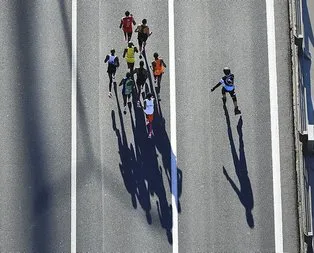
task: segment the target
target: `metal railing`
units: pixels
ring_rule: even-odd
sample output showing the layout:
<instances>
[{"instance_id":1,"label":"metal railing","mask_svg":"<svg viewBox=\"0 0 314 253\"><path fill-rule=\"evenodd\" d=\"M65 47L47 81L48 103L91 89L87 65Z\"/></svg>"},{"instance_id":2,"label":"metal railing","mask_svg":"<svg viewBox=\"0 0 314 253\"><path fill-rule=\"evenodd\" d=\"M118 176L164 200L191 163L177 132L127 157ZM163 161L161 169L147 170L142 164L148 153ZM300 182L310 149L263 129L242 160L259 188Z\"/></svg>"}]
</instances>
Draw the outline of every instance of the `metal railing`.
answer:
<instances>
[{"instance_id":1,"label":"metal railing","mask_svg":"<svg viewBox=\"0 0 314 253\"><path fill-rule=\"evenodd\" d=\"M295 41L296 45L302 48L303 38L303 31L302 14L302 0L296 0L294 1L295 17Z\"/></svg>"}]
</instances>

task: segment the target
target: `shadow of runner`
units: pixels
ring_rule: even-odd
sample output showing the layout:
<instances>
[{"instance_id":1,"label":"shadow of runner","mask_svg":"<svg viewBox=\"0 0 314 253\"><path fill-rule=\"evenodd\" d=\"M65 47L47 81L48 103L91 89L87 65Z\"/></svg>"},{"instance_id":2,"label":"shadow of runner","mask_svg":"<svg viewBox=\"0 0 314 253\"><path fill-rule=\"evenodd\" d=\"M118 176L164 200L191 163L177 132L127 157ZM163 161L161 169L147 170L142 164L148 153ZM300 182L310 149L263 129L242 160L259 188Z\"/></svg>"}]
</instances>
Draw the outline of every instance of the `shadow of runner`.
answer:
<instances>
[{"instance_id":1,"label":"shadow of runner","mask_svg":"<svg viewBox=\"0 0 314 253\"><path fill-rule=\"evenodd\" d=\"M248 224L250 228L254 228L254 219L252 214L252 210L254 206L253 192L252 191L250 180L248 176L247 166L244 148L242 127L243 123L242 117L241 115L238 122L237 129L239 136L239 157L237 154L235 146L233 139L229 116L227 108L225 103L223 107L225 113L228 130L228 135L231 148L232 155L236 173L241 187L238 188L234 181L231 179L226 170L223 166L223 172L227 179L238 196L241 202L245 209L246 213L246 219Z\"/></svg>"},{"instance_id":2,"label":"shadow of runner","mask_svg":"<svg viewBox=\"0 0 314 253\"><path fill-rule=\"evenodd\" d=\"M145 115L142 108L137 108L137 97L133 91L132 99L132 103L134 111L134 118L132 112L132 106L129 105L129 110L134 140L134 146L131 144L129 149L125 130L123 117L117 94L117 87L114 88L121 126L121 132L117 128L114 110L112 116L113 129L117 134L121 163L119 164L124 183L128 191L131 195L133 207L137 208L136 198L145 212L148 224L152 224L152 220L150 212L151 208L151 204L150 193L153 197L154 193L158 198L156 205L161 225L166 231L168 242L172 245L172 205L168 203L167 196L163 181L162 168L158 163L156 147L162 155L163 164L169 185L171 190L171 160L172 152L170 142L165 127L165 122L162 116L160 104L157 102L157 108L155 108L153 128L155 135L152 139L148 139L147 134L147 130L145 122ZM176 198L177 208L180 213L181 211L179 200L182 190L182 174L181 170L177 169L178 192L173 192ZM149 91L155 95L155 91L151 75L145 52L143 54L148 72L148 81L145 85L145 94Z\"/></svg>"},{"instance_id":3,"label":"shadow of runner","mask_svg":"<svg viewBox=\"0 0 314 253\"><path fill-rule=\"evenodd\" d=\"M134 138L134 148L132 144L129 146L125 131L123 115L119 103L117 88L114 87L120 122L120 131L117 127L114 110L112 113L112 119L113 129L116 133L118 141L119 151L121 162L119 165L126 189L127 189L131 196L133 207L137 208L136 197L145 213L148 224L152 224L152 218L150 213L151 209L151 204L150 193L153 197L154 193L158 198L157 204L157 209L162 227L166 230L167 237L170 244L172 244L172 220L171 205L168 204L165 187L163 182L162 171L158 164L156 149L154 141L155 137L151 139L147 139L147 132L144 113L142 108L136 108L136 99L133 98L134 118L133 116L131 106L129 106L129 111Z\"/></svg>"},{"instance_id":4,"label":"shadow of runner","mask_svg":"<svg viewBox=\"0 0 314 253\"><path fill-rule=\"evenodd\" d=\"M142 150L140 148L145 139L147 139L146 128L144 118L144 114L140 115L142 110L135 107L135 100L133 103L135 109L135 113L138 114L137 118L142 117L141 122L140 120L136 126L134 120L134 118L130 108L131 121L134 138L135 152L133 152L136 163L136 177L137 197L143 209L145 210L148 223L151 224L152 220L150 213L151 207L151 203L150 201L147 177L145 171L145 165L144 160L145 152ZM144 183L147 182L147 186L146 183ZM135 157L136 154L136 159Z\"/></svg>"},{"instance_id":5,"label":"shadow of runner","mask_svg":"<svg viewBox=\"0 0 314 253\"><path fill-rule=\"evenodd\" d=\"M158 104L159 110L160 113L155 113L153 129L157 136L158 137L154 139L155 143L155 146L162 156L163 168L164 166L165 173L167 177L170 189L172 188L171 177L171 157L173 154L169 137L165 127L165 121L163 117L162 116L162 112L160 104ZM177 209L180 214L181 211L181 207L179 199L181 195L182 191L182 172L178 167L177 170L177 197L176 201L177 205Z\"/></svg>"},{"instance_id":6,"label":"shadow of runner","mask_svg":"<svg viewBox=\"0 0 314 253\"><path fill-rule=\"evenodd\" d=\"M156 101L157 106L154 116L153 130L157 138L154 138L156 148L158 149L162 156L163 165L168 181L170 189L172 188L171 179L171 157L173 154L169 138L165 128L165 120L162 114L161 104L157 99ZM181 211L181 206L179 201L182 191L182 171L177 167L177 182L178 186L176 200L177 205L177 209L180 214ZM143 53L143 55L148 73L149 88L150 88L152 94L156 97L156 93L155 91L153 79L150 71L151 68L148 62L146 54L146 49Z\"/></svg>"},{"instance_id":7,"label":"shadow of runner","mask_svg":"<svg viewBox=\"0 0 314 253\"><path fill-rule=\"evenodd\" d=\"M118 115L119 115L121 131L117 128L114 111L111 112L113 130L115 131L118 141L119 153L121 162L119 165L120 171L125 184L126 188L130 194L133 207L137 209L136 194L136 186L135 182L136 182L134 172L136 164L135 159L134 151L133 147L129 148L124 126L123 116L119 102L117 91L117 87L118 86L114 85L114 90L117 104L118 108Z\"/></svg>"},{"instance_id":8,"label":"shadow of runner","mask_svg":"<svg viewBox=\"0 0 314 253\"><path fill-rule=\"evenodd\" d=\"M154 97L156 97L155 91L153 83L154 83L152 77L151 72L151 68L147 60L146 51L145 49L142 54L143 56L146 67L146 68L148 71L148 75L149 87Z\"/></svg>"},{"instance_id":9,"label":"shadow of runner","mask_svg":"<svg viewBox=\"0 0 314 253\"><path fill-rule=\"evenodd\" d=\"M153 152L144 156L147 157L146 166L147 174L146 177L149 183L149 190L152 196L155 192L159 199L156 203L159 216L162 227L166 230L169 243L172 243L172 206L168 204L165 188L163 183L162 168L158 164L156 148L158 150L162 157L163 166L166 174L170 190L172 186L171 179L171 161L172 151L169 138L165 128L165 121L162 115L161 104L157 101L154 115L153 130L155 135L152 140L147 139L147 130L145 124L145 116L142 109L137 108L135 111L136 124L137 128L133 127L134 137L135 140L140 140L139 143L143 152ZM181 208L179 200L182 190L182 174L181 170L177 168L177 176L178 188L177 192L172 192L176 198L177 208L178 212L181 212ZM152 78L147 60L146 53L143 54L147 69L149 70L148 79L149 84L148 85L152 93L155 94ZM153 161L148 157L154 157ZM152 145L149 149L145 147ZM134 104L134 108L136 108L135 103ZM147 170L148 167L151 170Z\"/></svg>"},{"instance_id":10,"label":"shadow of runner","mask_svg":"<svg viewBox=\"0 0 314 253\"><path fill-rule=\"evenodd\" d=\"M142 109L135 106L135 101L133 101L135 119L130 111L132 128L134 137L135 147L137 158L137 177L136 177L138 193L137 197L142 207L146 212L147 220L150 225L152 220L149 220L148 211L151 209L149 193L152 195L157 194L158 200L156 203L161 225L166 231L168 242L172 245L172 218L171 207L168 203L166 192L163 181L162 172L162 168L158 164L156 149L154 141L160 137L158 136L148 140L144 113ZM147 181L147 188L143 187Z\"/></svg>"}]
</instances>

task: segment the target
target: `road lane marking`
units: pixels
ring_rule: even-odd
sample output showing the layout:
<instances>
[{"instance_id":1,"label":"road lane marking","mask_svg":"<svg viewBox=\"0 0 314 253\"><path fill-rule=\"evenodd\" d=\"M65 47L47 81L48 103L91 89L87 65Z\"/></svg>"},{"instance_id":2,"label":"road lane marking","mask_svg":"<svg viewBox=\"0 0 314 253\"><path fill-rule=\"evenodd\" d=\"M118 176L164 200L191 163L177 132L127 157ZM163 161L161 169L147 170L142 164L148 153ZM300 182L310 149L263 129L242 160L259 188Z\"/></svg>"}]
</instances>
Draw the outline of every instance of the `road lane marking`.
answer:
<instances>
[{"instance_id":1,"label":"road lane marking","mask_svg":"<svg viewBox=\"0 0 314 253\"><path fill-rule=\"evenodd\" d=\"M106 239L105 234L105 199L104 178L104 159L103 144L102 139L103 141L103 135L101 125L102 127L101 116L101 112L100 108L105 108L103 107L102 106L102 101L103 96L101 88L101 78L102 74L101 69L103 69L103 61L99 59L99 66L98 75L99 73L98 80L98 107L99 105L98 113L99 125L100 147L100 154L101 174L102 196L102 252L106 252L105 247L105 243ZM98 1L98 32L99 36L98 43L98 53L100 59L102 55L103 55L100 36L101 36L101 5L102 1Z\"/></svg>"},{"instance_id":2,"label":"road lane marking","mask_svg":"<svg viewBox=\"0 0 314 253\"><path fill-rule=\"evenodd\" d=\"M268 57L269 77L270 104L271 124L272 155L273 183L274 205L274 215L275 237L275 249L277 253L283 252L283 245L282 222L282 210L281 187L280 164L279 130L278 109L277 84L276 54L275 28L274 9L274 0L266 0L267 26Z\"/></svg>"},{"instance_id":3,"label":"road lane marking","mask_svg":"<svg viewBox=\"0 0 314 253\"><path fill-rule=\"evenodd\" d=\"M169 27L169 60L170 92L170 132L171 154L171 180L172 202L172 239L173 243L172 247L173 249L173 253L178 253L178 211L177 206L178 202L177 181L177 154L176 131L176 98L175 75L175 52L174 29L174 0L168 0L168 5Z\"/></svg>"},{"instance_id":4,"label":"road lane marking","mask_svg":"<svg viewBox=\"0 0 314 253\"><path fill-rule=\"evenodd\" d=\"M77 155L77 113L76 115L77 109L77 0L72 0L72 72L72 80L71 103L71 252L76 253L76 177Z\"/></svg>"}]
</instances>

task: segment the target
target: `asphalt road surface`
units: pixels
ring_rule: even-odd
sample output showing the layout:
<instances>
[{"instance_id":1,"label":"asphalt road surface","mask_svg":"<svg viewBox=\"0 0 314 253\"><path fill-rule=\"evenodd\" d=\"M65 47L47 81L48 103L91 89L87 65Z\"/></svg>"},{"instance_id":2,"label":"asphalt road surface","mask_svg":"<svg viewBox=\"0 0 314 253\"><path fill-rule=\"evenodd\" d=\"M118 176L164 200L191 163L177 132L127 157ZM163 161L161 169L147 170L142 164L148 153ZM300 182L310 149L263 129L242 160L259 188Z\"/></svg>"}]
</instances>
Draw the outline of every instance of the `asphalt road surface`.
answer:
<instances>
[{"instance_id":1,"label":"asphalt road surface","mask_svg":"<svg viewBox=\"0 0 314 253\"><path fill-rule=\"evenodd\" d=\"M77 189L78 193L77 210L78 225L77 236L77 250L95 252L172 252L171 239L171 195L169 187L170 154L169 131L169 74L164 76L162 82L161 96L162 100L161 109L165 122L165 129L160 118L156 119L155 135L159 136L150 141L147 138L143 110L132 107L124 116L121 87L117 87L112 99L108 98L108 85L107 66L104 62L105 56L109 53L111 48L115 48L121 65L116 75L117 83L123 78L127 71L126 61L122 58L123 51L126 46L122 32L119 28L120 21L126 9L131 10L137 23L146 18L153 34L148 40L145 59L150 66L153 59L153 54L156 50L168 64L168 29L167 6L160 1L131 1L117 1L113 4L105 1L79 2L78 7L78 123L79 144L78 151L78 182ZM151 88L152 83L150 78L147 83L147 89ZM132 39L137 46L136 33ZM139 61L137 56L136 67Z\"/></svg>"},{"instance_id":2,"label":"asphalt road surface","mask_svg":"<svg viewBox=\"0 0 314 253\"><path fill-rule=\"evenodd\" d=\"M275 252L273 184L271 141L266 10L265 1L238 0L191 1L175 1L176 100L177 136L178 218L179 252ZM78 1L77 10L78 81L77 106L77 252L172 252L173 244L172 231L170 119L171 99L169 85L169 67L162 78L161 100L156 109L154 124L155 138L147 139L143 111L133 102L124 116L121 87L116 87L112 98L108 97L108 78L104 61L111 48L115 48L121 64L115 76L118 84L127 71L126 61L121 56L126 45L119 23L126 10L130 10L138 24L145 17L153 34L149 39L144 57L145 67L149 68L155 51L169 64L168 1L117 1ZM0 177L1 203L0 251L47 252L66 252L70 251L71 85L71 1L31 2L3 1L0 13L1 47L1 127L2 151L0 156L3 166ZM299 248L292 117L288 5L285 1L277 1L275 7L280 145L284 252L298 252ZM232 100L228 96L226 107L221 100L220 88L211 93L209 89L218 82L227 64L235 75L238 103L243 115L234 116ZM155 90L151 75L144 90ZM132 39L137 47L136 33ZM140 63L137 55L136 66Z\"/></svg>"},{"instance_id":3,"label":"asphalt road surface","mask_svg":"<svg viewBox=\"0 0 314 253\"><path fill-rule=\"evenodd\" d=\"M270 121L270 94L268 78L268 66L266 6L259 1L231 1L189 1L175 3L176 38L181 37L176 41L177 81L177 117L182 123L177 125L178 141L178 166L183 172L183 181L181 202L182 213L179 217L179 252L274 252L275 248L271 142ZM281 174L282 178L283 228L284 252L298 252L298 243L297 211L293 153L293 133L292 122L291 85L289 69L288 5L282 1L275 6L276 25L279 108ZM225 65L229 66L235 75L239 106L242 111L241 117L234 115L232 100L228 96L226 108L223 108L220 91L209 93L209 86L215 85L223 74L222 70ZM185 21L189 21L189 25L185 25Z\"/></svg>"},{"instance_id":4,"label":"asphalt road surface","mask_svg":"<svg viewBox=\"0 0 314 253\"><path fill-rule=\"evenodd\" d=\"M0 211L0 252L70 252L70 217L71 129L71 37L69 27L71 23L71 3L60 1L6 1L2 0L0 14L0 45L1 107L0 111L1 119L0 129L1 145L0 159L1 163L0 178L0 194L1 198Z\"/></svg>"}]
</instances>

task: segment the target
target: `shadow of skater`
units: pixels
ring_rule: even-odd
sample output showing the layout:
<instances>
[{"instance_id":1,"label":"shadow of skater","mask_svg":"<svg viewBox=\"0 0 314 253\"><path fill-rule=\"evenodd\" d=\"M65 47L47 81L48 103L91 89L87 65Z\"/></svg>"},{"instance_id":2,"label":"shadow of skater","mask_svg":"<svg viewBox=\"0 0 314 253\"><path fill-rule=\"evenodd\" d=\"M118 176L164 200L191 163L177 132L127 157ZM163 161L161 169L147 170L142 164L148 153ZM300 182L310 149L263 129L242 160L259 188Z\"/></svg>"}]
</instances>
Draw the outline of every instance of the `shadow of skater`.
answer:
<instances>
[{"instance_id":1,"label":"shadow of skater","mask_svg":"<svg viewBox=\"0 0 314 253\"><path fill-rule=\"evenodd\" d=\"M224 108L228 130L228 135L231 148L232 155L236 173L241 187L238 188L234 181L231 179L226 170L223 166L223 172L227 179L238 196L241 202L245 209L246 213L246 219L248 224L250 228L254 228L254 221L252 213L252 210L254 206L253 192L252 191L250 180L248 176L247 166L246 161L244 148L242 127L243 123L242 117L241 115L238 122L237 129L239 136L239 157L237 154L235 146L233 139L232 132L230 124L230 120L227 108L224 103L223 109Z\"/></svg>"}]
</instances>

